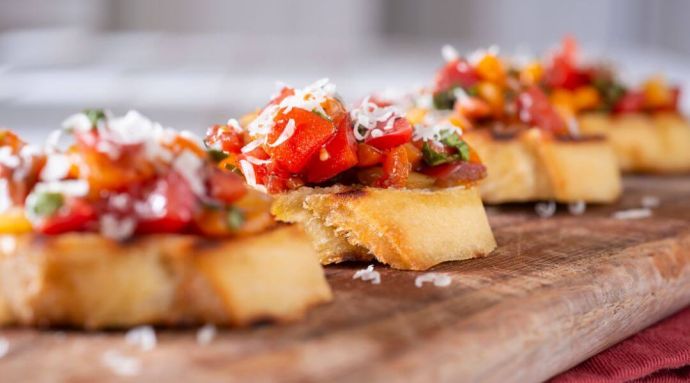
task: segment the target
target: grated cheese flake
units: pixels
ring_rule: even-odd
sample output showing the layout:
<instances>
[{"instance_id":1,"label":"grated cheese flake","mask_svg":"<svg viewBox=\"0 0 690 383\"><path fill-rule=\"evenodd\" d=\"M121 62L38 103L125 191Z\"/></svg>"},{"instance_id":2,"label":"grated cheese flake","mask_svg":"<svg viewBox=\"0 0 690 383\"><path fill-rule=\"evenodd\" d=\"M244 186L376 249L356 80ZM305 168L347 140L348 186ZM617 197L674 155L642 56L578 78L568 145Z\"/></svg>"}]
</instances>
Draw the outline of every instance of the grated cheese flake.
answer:
<instances>
[{"instance_id":1,"label":"grated cheese flake","mask_svg":"<svg viewBox=\"0 0 690 383\"><path fill-rule=\"evenodd\" d=\"M279 136L276 141L268 145L270 147L276 147L287 141L289 139L294 135L296 129L296 125L295 120L290 118L283 130Z\"/></svg>"},{"instance_id":2,"label":"grated cheese flake","mask_svg":"<svg viewBox=\"0 0 690 383\"><path fill-rule=\"evenodd\" d=\"M448 44L447 44L442 47L442 48L441 52L442 56L446 62L450 62L456 60L460 57L459 53L452 45Z\"/></svg>"},{"instance_id":3,"label":"grated cheese flake","mask_svg":"<svg viewBox=\"0 0 690 383\"><path fill-rule=\"evenodd\" d=\"M553 216L556 212L557 206L555 201L550 201L546 202L539 202L535 204L535 211L540 218L548 218Z\"/></svg>"},{"instance_id":4,"label":"grated cheese flake","mask_svg":"<svg viewBox=\"0 0 690 383\"><path fill-rule=\"evenodd\" d=\"M232 118L228 120L227 125L237 132L238 133L243 133L243 130L237 119L233 118Z\"/></svg>"},{"instance_id":5,"label":"grated cheese flake","mask_svg":"<svg viewBox=\"0 0 690 383\"><path fill-rule=\"evenodd\" d=\"M47 155L46 162L39 176L42 181L57 181L66 178L72 165L68 156L60 153L52 153Z\"/></svg>"},{"instance_id":6,"label":"grated cheese flake","mask_svg":"<svg viewBox=\"0 0 690 383\"><path fill-rule=\"evenodd\" d=\"M91 130L92 126L91 120L83 113L78 113L70 116L62 122L61 126L65 130L72 131L72 130L76 131L85 132Z\"/></svg>"},{"instance_id":7,"label":"grated cheese flake","mask_svg":"<svg viewBox=\"0 0 690 383\"><path fill-rule=\"evenodd\" d=\"M353 275L353 279L360 279L363 281L371 281L372 284L380 284L381 280L380 273L374 270L374 265L370 265L365 269L359 270Z\"/></svg>"},{"instance_id":8,"label":"grated cheese flake","mask_svg":"<svg viewBox=\"0 0 690 383\"><path fill-rule=\"evenodd\" d=\"M217 329L215 325L211 324L206 324L197 331L196 338L197 343L204 346L210 344L217 335Z\"/></svg>"},{"instance_id":9,"label":"grated cheese flake","mask_svg":"<svg viewBox=\"0 0 690 383\"><path fill-rule=\"evenodd\" d=\"M155 331L151 326L140 326L132 329L127 332L125 336L125 341L129 344L138 348L142 351L150 351L155 348L157 343L157 339Z\"/></svg>"},{"instance_id":10,"label":"grated cheese flake","mask_svg":"<svg viewBox=\"0 0 690 383\"><path fill-rule=\"evenodd\" d=\"M203 167L203 161L194 153L188 150L184 150L173 160L173 169L177 171L182 176L185 178L194 193L198 196L205 196L205 189L204 181L201 176L201 170Z\"/></svg>"},{"instance_id":11,"label":"grated cheese flake","mask_svg":"<svg viewBox=\"0 0 690 383\"><path fill-rule=\"evenodd\" d=\"M0 337L0 359L1 359L6 356L9 352L10 348L10 344L8 340L3 337Z\"/></svg>"},{"instance_id":12,"label":"grated cheese flake","mask_svg":"<svg viewBox=\"0 0 690 383\"><path fill-rule=\"evenodd\" d=\"M64 180L40 182L35 185L34 190L31 194L48 193L58 193L69 196L78 197L82 197L87 195L89 191L89 183L85 180L77 179L79 180Z\"/></svg>"},{"instance_id":13,"label":"grated cheese flake","mask_svg":"<svg viewBox=\"0 0 690 383\"><path fill-rule=\"evenodd\" d=\"M104 214L99 218L100 228L100 232L104 237L119 241L131 237L136 228L137 222L134 218L126 217L119 220L114 214Z\"/></svg>"},{"instance_id":14,"label":"grated cheese flake","mask_svg":"<svg viewBox=\"0 0 690 383\"><path fill-rule=\"evenodd\" d=\"M641 200L641 204L643 208L649 208L649 209L658 207L660 205L660 201L659 197L650 195L646 195L648 196L643 196Z\"/></svg>"},{"instance_id":15,"label":"grated cheese flake","mask_svg":"<svg viewBox=\"0 0 690 383\"><path fill-rule=\"evenodd\" d=\"M434 286L439 287L446 287L450 285L452 281L451 277L446 274L436 273L430 272L432 273L427 273L420 275L415 278L415 286L420 289L424 283L433 283Z\"/></svg>"},{"instance_id":16,"label":"grated cheese flake","mask_svg":"<svg viewBox=\"0 0 690 383\"><path fill-rule=\"evenodd\" d=\"M568 209L571 215L575 215L575 216L584 214L586 210L586 202L584 201L575 201L577 202L573 202L568 205Z\"/></svg>"},{"instance_id":17,"label":"grated cheese flake","mask_svg":"<svg viewBox=\"0 0 690 383\"><path fill-rule=\"evenodd\" d=\"M102 363L113 372L117 375L124 376L136 376L141 372L142 364L140 360L136 358L125 355L118 351L114 350L109 350L104 353L102 357Z\"/></svg>"},{"instance_id":18,"label":"grated cheese flake","mask_svg":"<svg viewBox=\"0 0 690 383\"><path fill-rule=\"evenodd\" d=\"M0 147L0 164L8 168L13 169L20 165L20 161L19 157L13 154L13 149L9 146Z\"/></svg>"},{"instance_id":19,"label":"grated cheese flake","mask_svg":"<svg viewBox=\"0 0 690 383\"><path fill-rule=\"evenodd\" d=\"M638 208L636 209L632 209L617 211L612 214L612 218L620 220L626 220L647 218L652 216L652 211L648 208Z\"/></svg>"},{"instance_id":20,"label":"grated cheese flake","mask_svg":"<svg viewBox=\"0 0 690 383\"><path fill-rule=\"evenodd\" d=\"M0 212L3 212L9 209L13 205L13 201L10 194L8 180L3 178L4 179L0 179Z\"/></svg>"}]
</instances>

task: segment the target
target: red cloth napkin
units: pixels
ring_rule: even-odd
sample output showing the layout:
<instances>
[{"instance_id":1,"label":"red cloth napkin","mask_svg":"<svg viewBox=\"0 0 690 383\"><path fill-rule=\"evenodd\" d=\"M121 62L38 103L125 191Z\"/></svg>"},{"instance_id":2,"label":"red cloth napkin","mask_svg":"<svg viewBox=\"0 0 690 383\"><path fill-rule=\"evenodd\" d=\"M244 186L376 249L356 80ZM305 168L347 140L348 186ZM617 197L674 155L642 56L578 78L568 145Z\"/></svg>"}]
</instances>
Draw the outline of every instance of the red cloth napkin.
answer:
<instances>
[{"instance_id":1,"label":"red cloth napkin","mask_svg":"<svg viewBox=\"0 0 690 383\"><path fill-rule=\"evenodd\" d=\"M650 327L559 375L553 378L550 382L555 383L585 382L589 383L628 382L690 382L690 306L676 314Z\"/></svg>"}]
</instances>

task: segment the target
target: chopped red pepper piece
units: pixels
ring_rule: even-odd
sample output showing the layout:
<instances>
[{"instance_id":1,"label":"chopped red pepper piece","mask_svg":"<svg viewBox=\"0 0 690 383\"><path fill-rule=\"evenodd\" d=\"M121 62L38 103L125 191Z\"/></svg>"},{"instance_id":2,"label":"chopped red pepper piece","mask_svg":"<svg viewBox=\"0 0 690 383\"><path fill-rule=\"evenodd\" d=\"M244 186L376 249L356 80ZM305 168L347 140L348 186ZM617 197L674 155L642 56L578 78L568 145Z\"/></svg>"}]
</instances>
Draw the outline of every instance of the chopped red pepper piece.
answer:
<instances>
[{"instance_id":1,"label":"chopped red pepper piece","mask_svg":"<svg viewBox=\"0 0 690 383\"><path fill-rule=\"evenodd\" d=\"M280 166L291 173L300 173L306 166L315 154L317 154L321 147L333 137L336 131L334 124L327 119L313 112L294 107L289 113L284 114L279 110L275 125L268 137L268 145L264 148ZM280 137L290 120L294 121L294 132L283 142L273 147L272 146Z\"/></svg>"}]
</instances>

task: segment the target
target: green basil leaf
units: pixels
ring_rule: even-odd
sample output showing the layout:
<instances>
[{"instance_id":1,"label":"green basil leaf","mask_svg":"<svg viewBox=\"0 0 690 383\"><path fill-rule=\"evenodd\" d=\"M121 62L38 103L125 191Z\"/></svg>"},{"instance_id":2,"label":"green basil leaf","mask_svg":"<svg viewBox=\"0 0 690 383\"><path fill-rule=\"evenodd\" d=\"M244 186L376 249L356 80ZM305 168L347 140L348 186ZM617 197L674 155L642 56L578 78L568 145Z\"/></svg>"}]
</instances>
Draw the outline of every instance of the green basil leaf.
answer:
<instances>
[{"instance_id":1,"label":"green basil leaf","mask_svg":"<svg viewBox=\"0 0 690 383\"><path fill-rule=\"evenodd\" d=\"M46 192L36 195L32 205L30 208L35 215L41 217L50 216L56 213L64 204L64 196L59 193Z\"/></svg>"},{"instance_id":2,"label":"green basil leaf","mask_svg":"<svg viewBox=\"0 0 690 383\"><path fill-rule=\"evenodd\" d=\"M210 159L214 162L219 162L223 160L228 157L228 154L226 153L221 150L213 149L208 149L207 152Z\"/></svg>"},{"instance_id":3,"label":"green basil leaf","mask_svg":"<svg viewBox=\"0 0 690 383\"><path fill-rule=\"evenodd\" d=\"M470 151L469 147L466 142L461 139L459 135L453 132L447 136L441 139L441 142L445 145L455 148L458 152L457 158L461 160L468 161L470 156Z\"/></svg>"},{"instance_id":4,"label":"green basil leaf","mask_svg":"<svg viewBox=\"0 0 690 383\"><path fill-rule=\"evenodd\" d=\"M107 119L105 113L103 109L87 109L82 112L88 117L93 127L97 125L99 121Z\"/></svg>"},{"instance_id":5,"label":"green basil leaf","mask_svg":"<svg viewBox=\"0 0 690 383\"><path fill-rule=\"evenodd\" d=\"M434 166L450 162L454 159L452 158L453 157L441 152L438 152L431 147L427 142L425 142L422 149L422 153L424 161L430 166Z\"/></svg>"},{"instance_id":6,"label":"green basil leaf","mask_svg":"<svg viewBox=\"0 0 690 383\"><path fill-rule=\"evenodd\" d=\"M229 228L233 230L238 230L242 226L245 221L245 215L243 211L237 208L229 207L227 214L227 223Z\"/></svg>"},{"instance_id":7,"label":"green basil leaf","mask_svg":"<svg viewBox=\"0 0 690 383\"><path fill-rule=\"evenodd\" d=\"M432 98L434 108L441 110L449 110L453 108L455 102L454 87L445 91L433 93L433 100Z\"/></svg>"}]
</instances>

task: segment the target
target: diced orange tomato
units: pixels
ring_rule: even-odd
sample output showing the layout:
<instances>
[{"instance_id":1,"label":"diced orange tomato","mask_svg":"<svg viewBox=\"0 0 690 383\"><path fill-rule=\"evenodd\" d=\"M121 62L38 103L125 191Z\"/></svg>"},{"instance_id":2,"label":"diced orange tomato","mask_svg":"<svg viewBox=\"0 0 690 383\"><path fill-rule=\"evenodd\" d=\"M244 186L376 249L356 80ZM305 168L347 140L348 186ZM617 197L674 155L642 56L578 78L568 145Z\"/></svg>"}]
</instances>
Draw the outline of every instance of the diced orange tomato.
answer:
<instances>
[{"instance_id":1,"label":"diced orange tomato","mask_svg":"<svg viewBox=\"0 0 690 383\"><path fill-rule=\"evenodd\" d=\"M417 167L421 163L423 155L421 150L411 143L407 143L402 146L407 152L407 156L408 160L413 168Z\"/></svg>"},{"instance_id":2,"label":"diced orange tomato","mask_svg":"<svg viewBox=\"0 0 690 383\"><path fill-rule=\"evenodd\" d=\"M232 231L228 223L228 215L226 210L220 209L204 208L194 216L194 224L197 230L203 235L211 237L221 237L230 234Z\"/></svg>"},{"instance_id":3,"label":"diced orange tomato","mask_svg":"<svg viewBox=\"0 0 690 383\"><path fill-rule=\"evenodd\" d=\"M12 208L0 214L0 234L17 234L26 233L32 231L32 226L30 221L26 217L23 209L19 208Z\"/></svg>"},{"instance_id":4,"label":"diced orange tomato","mask_svg":"<svg viewBox=\"0 0 690 383\"><path fill-rule=\"evenodd\" d=\"M311 111L307 111L299 108L293 108L289 113L285 114L278 112L273 129L268 136L268 145L265 149L280 166L292 173L300 173L307 165L314 155L318 153L322 146L332 138L336 132L334 124L327 119ZM295 126L294 134L284 142L274 147L269 146L278 139L290 120L294 120Z\"/></svg>"},{"instance_id":5,"label":"diced orange tomato","mask_svg":"<svg viewBox=\"0 0 690 383\"><path fill-rule=\"evenodd\" d=\"M503 114L504 108L504 99L503 90L500 86L495 83L487 81L481 81L478 86L478 92L480 97L485 101L486 101L491 108L492 112L495 116L499 116Z\"/></svg>"},{"instance_id":6,"label":"diced orange tomato","mask_svg":"<svg viewBox=\"0 0 690 383\"><path fill-rule=\"evenodd\" d=\"M496 55L488 53L483 56L475 65L477 73L483 80L495 83L502 84L505 80L506 72L502 62Z\"/></svg>"},{"instance_id":7,"label":"diced orange tomato","mask_svg":"<svg viewBox=\"0 0 690 383\"><path fill-rule=\"evenodd\" d=\"M384 158L383 152L379 150L372 146L362 143L358 144L358 167L369 167L377 165L382 163Z\"/></svg>"},{"instance_id":8,"label":"diced orange tomato","mask_svg":"<svg viewBox=\"0 0 690 383\"><path fill-rule=\"evenodd\" d=\"M573 102L576 110L579 111L586 110L590 110L596 108L601 103L601 98L597 89L592 86L583 86L576 89L573 95Z\"/></svg>"},{"instance_id":9,"label":"diced orange tomato","mask_svg":"<svg viewBox=\"0 0 690 383\"><path fill-rule=\"evenodd\" d=\"M9 130L4 129L0 129L0 146L9 146L15 151L19 150L23 146L25 145L24 141L23 141L13 132Z\"/></svg>"},{"instance_id":10,"label":"diced orange tomato","mask_svg":"<svg viewBox=\"0 0 690 383\"><path fill-rule=\"evenodd\" d=\"M521 82L528 85L534 85L538 84L541 80L544 74L544 69L541 63L537 61L532 61L526 65L521 69L519 77Z\"/></svg>"},{"instance_id":11,"label":"diced orange tomato","mask_svg":"<svg viewBox=\"0 0 690 383\"><path fill-rule=\"evenodd\" d=\"M121 190L126 188L133 184L140 183L151 178L155 175L155 166L143 158L143 147L136 145L122 149L122 154L116 161L109 157L108 154L102 153L91 147L85 147L79 143L81 147L73 153L86 168L77 167L78 177L86 178L93 190Z\"/></svg>"},{"instance_id":12,"label":"diced orange tomato","mask_svg":"<svg viewBox=\"0 0 690 383\"><path fill-rule=\"evenodd\" d=\"M645 106L649 108L663 108L671 103L673 96L672 90L667 84L664 78L660 76L656 76L651 78L644 83L642 87L645 100Z\"/></svg>"},{"instance_id":13,"label":"diced orange tomato","mask_svg":"<svg viewBox=\"0 0 690 383\"><path fill-rule=\"evenodd\" d=\"M427 113L427 109L415 107L407 111L405 116L409 122L413 125L417 125L423 123L425 117Z\"/></svg>"},{"instance_id":14,"label":"diced orange tomato","mask_svg":"<svg viewBox=\"0 0 690 383\"><path fill-rule=\"evenodd\" d=\"M407 151L404 147L400 146L390 150L387 154L384 160L383 167L384 176L378 181L378 186L401 188L405 186L411 169L411 165L407 155Z\"/></svg>"},{"instance_id":15,"label":"diced orange tomato","mask_svg":"<svg viewBox=\"0 0 690 383\"><path fill-rule=\"evenodd\" d=\"M206 157L206 152L201 146L187 138L180 135L177 135L173 141L169 145L169 147L174 154L178 154L185 150L187 150L195 154L200 157Z\"/></svg>"},{"instance_id":16,"label":"diced orange tomato","mask_svg":"<svg viewBox=\"0 0 690 383\"><path fill-rule=\"evenodd\" d=\"M455 103L455 109L457 113L470 119L479 119L484 118L490 116L492 111L491 106L487 102L483 100L478 97L470 97L466 99L458 99Z\"/></svg>"}]
</instances>

